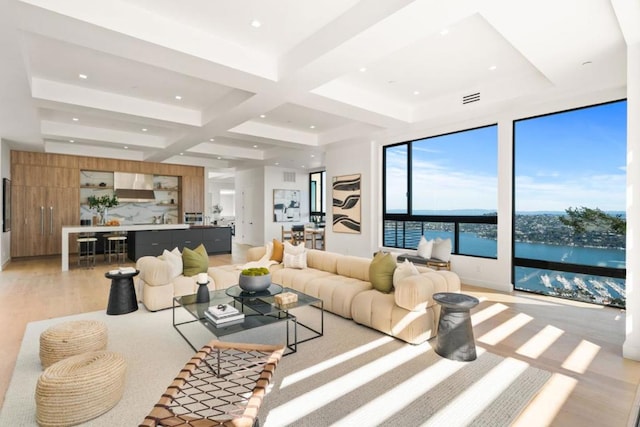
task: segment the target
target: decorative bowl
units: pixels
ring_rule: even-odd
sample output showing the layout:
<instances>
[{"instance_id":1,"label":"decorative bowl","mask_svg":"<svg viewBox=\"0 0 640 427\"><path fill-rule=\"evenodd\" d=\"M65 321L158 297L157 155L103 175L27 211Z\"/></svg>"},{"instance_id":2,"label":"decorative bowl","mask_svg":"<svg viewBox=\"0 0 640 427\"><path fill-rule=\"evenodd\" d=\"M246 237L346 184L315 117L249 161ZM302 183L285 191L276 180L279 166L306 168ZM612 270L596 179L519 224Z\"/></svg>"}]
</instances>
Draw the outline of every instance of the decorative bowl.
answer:
<instances>
[{"instance_id":1,"label":"decorative bowl","mask_svg":"<svg viewBox=\"0 0 640 427\"><path fill-rule=\"evenodd\" d=\"M252 293L266 290L271 284L271 274L261 275L258 276L254 275L248 275L240 274L239 279L239 286L243 291Z\"/></svg>"}]
</instances>

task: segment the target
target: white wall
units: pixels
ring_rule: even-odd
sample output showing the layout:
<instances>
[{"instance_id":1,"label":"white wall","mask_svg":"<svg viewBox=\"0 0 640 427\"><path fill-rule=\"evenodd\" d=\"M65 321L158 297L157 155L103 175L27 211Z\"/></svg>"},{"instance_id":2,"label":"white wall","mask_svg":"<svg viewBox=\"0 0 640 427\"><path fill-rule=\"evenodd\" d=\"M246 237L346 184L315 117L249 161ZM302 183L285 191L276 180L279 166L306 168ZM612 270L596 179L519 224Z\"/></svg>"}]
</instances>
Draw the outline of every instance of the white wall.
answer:
<instances>
[{"instance_id":1,"label":"white wall","mask_svg":"<svg viewBox=\"0 0 640 427\"><path fill-rule=\"evenodd\" d=\"M266 223L264 219L264 208L269 205L265 199L264 169L262 168L236 172L235 183L236 197L235 201L236 205L236 227L235 240L237 243L248 244L254 246L259 246L264 244L264 229Z\"/></svg>"},{"instance_id":2,"label":"white wall","mask_svg":"<svg viewBox=\"0 0 640 427\"><path fill-rule=\"evenodd\" d=\"M11 178L10 171L10 149L6 141L0 140L0 144L1 148L0 153L0 174L2 178ZM0 271L10 261L10 249L11 231L7 232L1 232L0 245ZM0 209L0 224L4 221L2 209ZM0 204L3 202L0 198Z\"/></svg>"},{"instance_id":3,"label":"white wall","mask_svg":"<svg viewBox=\"0 0 640 427\"><path fill-rule=\"evenodd\" d=\"M325 234L325 244L327 250L344 254L367 257L371 257L373 253L379 246L378 239L380 224L379 220L381 209L379 186L381 170L378 166L380 162L381 150L378 145L369 141L334 144L328 147L325 154L326 170L326 189L327 210ZM339 233L333 232L332 224L333 220L331 203L332 199L332 185L334 177L361 173L361 234Z\"/></svg>"}]
</instances>

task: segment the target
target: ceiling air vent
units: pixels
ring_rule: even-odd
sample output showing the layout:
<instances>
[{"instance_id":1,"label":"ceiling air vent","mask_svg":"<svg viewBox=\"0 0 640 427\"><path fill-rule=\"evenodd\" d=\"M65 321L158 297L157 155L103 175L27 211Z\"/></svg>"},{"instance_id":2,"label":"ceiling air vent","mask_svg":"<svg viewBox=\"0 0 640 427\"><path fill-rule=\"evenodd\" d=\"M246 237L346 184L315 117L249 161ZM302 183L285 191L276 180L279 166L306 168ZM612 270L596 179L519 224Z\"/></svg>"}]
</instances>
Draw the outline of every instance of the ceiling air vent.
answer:
<instances>
[{"instance_id":1,"label":"ceiling air vent","mask_svg":"<svg viewBox=\"0 0 640 427\"><path fill-rule=\"evenodd\" d=\"M283 181L286 182L296 182L296 173L294 172L283 172Z\"/></svg>"},{"instance_id":2,"label":"ceiling air vent","mask_svg":"<svg viewBox=\"0 0 640 427\"><path fill-rule=\"evenodd\" d=\"M480 93L478 92L479 93L475 93L463 96L462 99L462 103L463 105L466 104L480 101Z\"/></svg>"}]
</instances>

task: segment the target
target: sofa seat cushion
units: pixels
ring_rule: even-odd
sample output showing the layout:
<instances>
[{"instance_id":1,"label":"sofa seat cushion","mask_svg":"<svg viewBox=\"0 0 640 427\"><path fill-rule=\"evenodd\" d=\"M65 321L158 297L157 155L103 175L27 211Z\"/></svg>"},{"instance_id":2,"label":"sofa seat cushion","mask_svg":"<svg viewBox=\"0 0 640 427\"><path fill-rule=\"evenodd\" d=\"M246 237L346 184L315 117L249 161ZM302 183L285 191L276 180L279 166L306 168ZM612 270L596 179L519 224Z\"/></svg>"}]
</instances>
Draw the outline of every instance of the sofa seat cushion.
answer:
<instances>
[{"instance_id":1,"label":"sofa seat cushion","mask_svg":"<svg viewBox=\"0 0 640 427\"><path fill-rule=\"evenodd\" d=\"M412 311L406 310L396 305L393 293L386 294L373 289L356 294L353 299L351 308L353 320L357 323L373 328L391 336L401 339L412 344L421 344L436 335L436 321L438 313L433 307L422 311Z\"/></svg>"},{"instance_id":2,"label":"sofa seat cushion","mask_svg":"<svg viewBox=\"0 0 640 427\"><path fill-rule=\"evenodd\" d=\"M317 277L306 282L303 292L306 294L323 300L324 309L348 319L351 319L351 307L353 298L358 294L372 288L372 283L353 278L330 274L323 277Z\"/></svg>"},{"instance_id":3,"label":"sofa seat cushion","mask_svg":"<svg viewBox=\"0 0 640 427\"><path fill-rule=\"evenodd\" d=\"M209 267L207 271L208 275L212 278L213 284L214 289L225 289L231 286L237 285L239 281L239 276L242 270L241 266L235 265L226 265L222 266ZM210 285L211 288L211 282Z\"/></svg>"},{"instance_id":4,"label":"sofa seat cushion","mask_svg":"<svg viewBox=\"0 0 640 427\"><path fill-rule=\"evenodd\" d=\"M429 272L407 277L399 281L395 288L394 296L395 304L409 311L422 311L436 304L433 298L433 294L439 292L460 292L460 282L459 278L456 274L449 271L432 271Z\"/></svg>"}]
</instances>

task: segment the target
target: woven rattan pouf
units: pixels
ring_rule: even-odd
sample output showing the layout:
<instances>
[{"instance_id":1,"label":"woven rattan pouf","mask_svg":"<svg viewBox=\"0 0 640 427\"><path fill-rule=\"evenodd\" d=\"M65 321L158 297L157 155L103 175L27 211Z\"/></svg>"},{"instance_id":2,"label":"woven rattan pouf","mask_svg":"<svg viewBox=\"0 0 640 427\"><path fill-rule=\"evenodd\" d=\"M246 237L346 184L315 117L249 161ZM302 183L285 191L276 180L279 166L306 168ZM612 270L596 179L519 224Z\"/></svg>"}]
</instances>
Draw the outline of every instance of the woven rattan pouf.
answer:
<instances>
[{"instance_id":1,"label":"woven rattan pouf","mask_svg":"<svg viewBox=\"0 0 640 427\"><path fill-rule=\"evenodd\" d=\"M95 351L69 357L54 364L45 369L38 379L35 396L36 400L36 421L41 426L68 426L78 424L94 418L106 412L117 404L122 397L125 381L126 362L120 354L107 351Z\"/></svg>"},{"instance_id":2,"label":"woven rattan pouf","mask_svg":"<svg viewBox=\"0 0 640 427\"><path fill-rule=\"evenodd\" d=\"M76 320L62 323L51 327L44 331L40 336L40 358L43 369L67 357L91 351L105 350L107 346L107 327L103 322L94 320Z\"/></svg>"}]
</instances>

